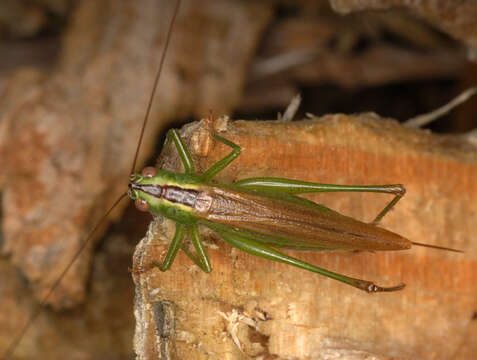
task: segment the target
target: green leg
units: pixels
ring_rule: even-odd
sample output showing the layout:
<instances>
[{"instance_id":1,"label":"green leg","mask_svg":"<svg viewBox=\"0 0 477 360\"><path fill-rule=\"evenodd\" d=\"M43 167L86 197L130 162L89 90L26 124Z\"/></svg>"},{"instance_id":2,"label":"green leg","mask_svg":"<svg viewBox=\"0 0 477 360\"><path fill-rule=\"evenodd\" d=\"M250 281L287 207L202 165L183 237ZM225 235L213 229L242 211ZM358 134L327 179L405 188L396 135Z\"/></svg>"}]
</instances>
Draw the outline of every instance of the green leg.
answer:
<instances>
[{"instance_id":1,"label":"green leg","mask_svg":"<svg viewBox=\"0 0 477 360\"><path fill-rule=\"evenodd\" d=\"M320 268L295 258L282 253L273 248L260 243L250 238L239 236L230 232L221 232L220 234L224 240L232 246L250 254L266 259L283 263L307 270L316 273L323 275L365 291L369 293L376 292L389 292L403 289L405 285L401 284L393 287L381 287L369 281L349 277Z\"/></svg>"},{"instance_id":2,"label":"green leg","mask_svg":"<svg viewBox=\"0 0 477 360\"><path fill-rule=\"evenodd\" d=\"M211 272L212 268L206 251L200 238L199 232L197 224L195 224L190 227L190 234L192 242L202 266L200 266L202 270L203 270L207 273Z\"/></svg>"},{"instance_id":3,"label":"green leg","mask_svg":"<svg viewBox=\"0 0 477 360\"><path fill-rule=\"evenodd\" d=\"M198 256L196 256L190 252L186 245L183 244L183 240L185 235L186 226L178 223L176 223L176 232L166 255L162 263L156 261L152 261L152 265L158 267L162 271L168 270L171 266L180 248L192 259L192 261L197 265L205 272L207 273L211 272L211 265L204 247L200 239L197 224L192 225L189 229L191 239Z\"/></svg>"},{"instance_id":4,"label":"green leg","mask_svg":"<svg viewBox=\"0 0 477 360\"><path fill-rule=\"evenodd\" d=\"M186 174L194 173L195 170L192 158L187 148L183 142L181 138L177 129L172 129L168 131L165 145L167 146L172 139L175 145L184 167Z\"/></svg>"},{"instance_id":5,"label":"green leg","mask_svg":"<svg viewBox=\"0 0 477 360\"><path fill-rule=\"evenodd\" d=\"M323 184L296 180L279 178L265 178L252 178L240 180L233 184L246 189L254 190L271 191L277 193L296 194L326 192L364 192L381 193L394 194L395 196L379 213L371 223L377 224L396 204L405 194L405 189L401 184L387 185L370 185L358 186L327 184Z\"/></svg>"},{"instance_id":6,"label":"green leg","mask_svg":"<svg viewBox=\"0 0 477 360\"><path fill-rule=\"evenodd\" d=\"M155 261L152 262L152 265L158 267L162 271L168 270L171 266L179 250L182 246L186 228L183 224L176 223L176 229L174 237L170 245L167 253L162 263Z\"/></svg>"},{"instance_id":7,"label":"green leg","mask_svg":"<svg viewBox=\"0 0 477 360\"><path fill-rule=\"evenodd\" d=\"M230 154L225 157L217 162L213 165L206 171L202 175L203 181L208 181L212 179L215 175L225 168L240 155L241 147L238 145L214 133L214 138L219 141L229 146L233 149Z\"/></svg>"},{"instance_id":8,"label":"green leg","mask_svg":"<svg viewBox=\"0 0 477 360\"><path fill-rule=\"evenodd\" d=\"M188 249L186 245L182 245L182 249L191 260L205 272L210 273L212 269L207 253L203 245L199 234L197 224L193 224L189 230L192 242L196 251L198 256L196 256Z\"/></svg>"}]
</instances>

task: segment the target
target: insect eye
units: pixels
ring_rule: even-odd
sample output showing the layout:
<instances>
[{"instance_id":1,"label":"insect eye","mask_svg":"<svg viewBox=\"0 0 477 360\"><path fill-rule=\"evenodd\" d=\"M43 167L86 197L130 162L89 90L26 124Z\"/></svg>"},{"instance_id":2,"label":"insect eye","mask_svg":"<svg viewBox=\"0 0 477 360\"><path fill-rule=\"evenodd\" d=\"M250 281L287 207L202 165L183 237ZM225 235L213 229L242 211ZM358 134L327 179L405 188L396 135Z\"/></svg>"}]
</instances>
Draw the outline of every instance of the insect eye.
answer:
<instances>
[{"instance_id":1,"label":"insect eye","mask_svg":"<svg viewBox=\"0 0 477 360\"><path fill-rule=\"evenodd\" d=\"M146 200L142 199L136 199L134 203L135 203L135 207L140 211L146 212L149 211L150 206L149 205Z\"/></svg>"},{"instance_id":2,"label":"insect eye","mask_svg":"<svg viewBox=\"0 0 477 360\"><path fill-rule=\"evenodd\" d=\"M156 175L157 173L157 169L153 167L149 166L144 168L141 173L143 177L150 178Z\"/></svg>"}]
</instances>

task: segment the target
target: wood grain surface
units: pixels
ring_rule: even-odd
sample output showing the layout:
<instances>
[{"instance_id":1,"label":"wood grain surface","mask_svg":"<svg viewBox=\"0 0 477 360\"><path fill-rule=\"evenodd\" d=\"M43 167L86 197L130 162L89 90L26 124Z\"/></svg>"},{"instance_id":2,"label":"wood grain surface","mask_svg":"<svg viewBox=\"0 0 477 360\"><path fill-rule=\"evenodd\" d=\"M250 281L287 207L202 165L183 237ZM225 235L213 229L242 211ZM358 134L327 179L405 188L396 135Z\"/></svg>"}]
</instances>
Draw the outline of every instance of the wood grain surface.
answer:
<instances>
[{"instance_id":1,"label":"wood grain surface","mask_svg":"<svg viewBox=\"0 0 477 360\"><path fill-rule=\"evenodd\" d=\"M150 228L149 236L139 244L135 254L136 284L136 347L141 359L240 359L250 357L269 359L428 359L463 358L475 350L473 318L477 306L475 244L477 213L476 156L475 147L455 137L433 135L421 130L409 130L388 119L379 119L374 113L353 116L333 115L290 123L216 120L221 135L243 146L241 156L217 177L217 181L228 182L247 177L276 176L326 183L351 184L374 184L401 183L406 185L407 194L391 213L384 218L381 225L414 241L465 249L464 255L416 247L400 252L290 252L304 260L338 272L388 285L404 282L408 286L401 292L370 295L318 275L244 254L227 246L216 236L205 234L213 272L206 275L183 254L179 255L169 272L163 273L149 267L151 260L162 258L167 247L162 241L172 236L173 226L161 220ZM384 194L338 194L317 194L310 198L348 215L369 221L387 201ZM194 123L183 130L201 168L205 169L230 151L225 147L211 142L206 129ZM161 161L173 163L174 154L165 154Z\"/></svg>"}]
</instances>

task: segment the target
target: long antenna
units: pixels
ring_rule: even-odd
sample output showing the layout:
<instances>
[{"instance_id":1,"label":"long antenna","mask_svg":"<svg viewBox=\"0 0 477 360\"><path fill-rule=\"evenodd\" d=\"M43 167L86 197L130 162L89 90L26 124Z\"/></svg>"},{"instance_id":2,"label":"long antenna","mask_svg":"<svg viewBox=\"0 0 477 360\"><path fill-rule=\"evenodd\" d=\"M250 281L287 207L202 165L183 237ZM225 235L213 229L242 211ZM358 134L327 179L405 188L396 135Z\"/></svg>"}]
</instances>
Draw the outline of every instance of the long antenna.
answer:
<instances>
[{"instance_id":1,"label":"long antenna","mask_svg":"<svg viewBox=\"0 0 477 360\"><path fill-rule=\"evenodd\" d=\"M88 235L84 242L80 246L80 247L75 253L73 257L57 279L43 298L40 303L31 315L21 330L14 338L3 355L1 359L6 360L13 355L13 353L16 348L25 334L37 318L41 313L49 298L59 285L67 273L91 240L94 234L105 221L114 208L128 195L125 193L120 196L102 217Z\"/></svg>"},{"instance_id":2,"label":"long antenna","mask_svg":"<svg viewBox=\"0 0 477 360\"><path fill-rule=\"evenodd\" d=\"M43 298L37 307L32 313L20 332L15 336L0 359L7 360L11 357L22 339L31 326L42 312L43 308L46 304L50 297L60 284L70 269L90 242L96 232L107 219L116 206L127 196L126 192L119 197L101 218L90 232L75 254ZM142 126L139 139L132 166L131 173L134 173L139 152L145 131L149 118L153 102L162 70L170 40L172 34L172 30L175 22L180 5L181 0L177 0L172 18L168 28L166 40L154 82L153 87Z\"/></svg>"},{"instance_id":3,"label":"long antenna","mask_svg":"<svg viewBox=\"0 0 477 360\"><path fill-rule=\"evenodd\" d=\"M158 69L155 78L152 91L150 96L141 130L139 139L130 173L131 174L135 173L136 164L146 127L149 120L151 110L157 87L163 67L168 47L171 39L172 31L178 12L180 5L181 0L177 0L173 15L170 22L164 47L161 57Z\"/></svg>"}]
</instances>

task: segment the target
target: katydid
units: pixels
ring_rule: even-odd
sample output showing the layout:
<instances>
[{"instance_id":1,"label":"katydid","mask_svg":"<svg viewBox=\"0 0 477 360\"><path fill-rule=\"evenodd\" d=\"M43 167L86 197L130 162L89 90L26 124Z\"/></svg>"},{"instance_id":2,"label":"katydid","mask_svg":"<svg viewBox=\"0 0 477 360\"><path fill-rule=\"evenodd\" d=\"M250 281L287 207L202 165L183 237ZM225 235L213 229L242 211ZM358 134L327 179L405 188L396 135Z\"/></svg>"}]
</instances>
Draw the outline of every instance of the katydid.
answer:
<instances>
[{"instance_id":1,"label":"katydid","mask_svg":"<svg viewBox=\"0 0 477 360\"><path fill-rule=\"evenodd\" d=\"M281 178L255 178L243 179L231 184L220 184L212 182L214 176L224 169L240 155L241 147L218 134L213 134L214 139L231 147L231 153L201 174L195 172L193 160L177 130L169 130L165 144L173 143L177 149L185 171L178 173L147 167L140 173L135 173L136 162L164 61L180 1L178 1L168 32L167 38L142 127L131 172L128 194L139 210L166 217L176 222L176 231L163 262L154 261L152 265L165 272L170 268L179 250L183 250L190 259L206 273L213 270L199 233L199 226L204 226L219 234L222 239L230 245L248 253L270 260L280 262L329 277L367 292L388 292L404 289L404 284L388 287L379 286L370 281L353 278L321 268L282 253L277 249L286 249L308 251L337 250L401 250L410 248L413 244L452 251L457 250L412 242L399 235L375 226L405 194L403 185L352 186L315 183ZM370 225L296 195L320 192L347 192L367 192L393 194L393 198L376 217ZM106 213L90 233L43 299L41 305L45 304L88 243L97 229L126 194L123 194ZM11 343L1 359L9 359L27 330L41 312L39 307ZM187 233L197 254L192 253L184 241Z\"/></svg>"},{"instance_id":2,"label":"katydid","mask_svg":"<svg viewBox=\"0 0 477 360\"><path fill-rule=\"evenodd\" d=\"M212 267L199 235L198 226L204 226L219 234L222 239L230 245L253 255L294 266L332 278L367 292L385 292L401 290L404 284L388 287L379 286L370 281L352 278L320 268L280 252L279 248L311 251L334 250L368 250L377 251L409 249L413 244L453 251L457 250L412 242L399 235L375 225L386 215L405 193L403 185L381 185L353 186L315 183L281 178L255 178L243 179L231 184L212 183L212 178L224 169L240 155L240 146L214 133L214 139L233 148L230 153L201 174L195 172L192 158L177 130L173 129L168 132L166 143L174 142L185 170L182 174L146 166L142 173L132 174L128 194L140 211L149 211L153 216L161 215L176 222L176 231L162 264L156 261L152 264L164 272L170 268L180 248L205 272L210 272ZM364 223L306 199L296 196L300 194L322 192L368 192L394 194L393 198L376 217L371 224ZM187 232L196 252L195 256L184 243Z\"/></svg>"}]
</instances>

